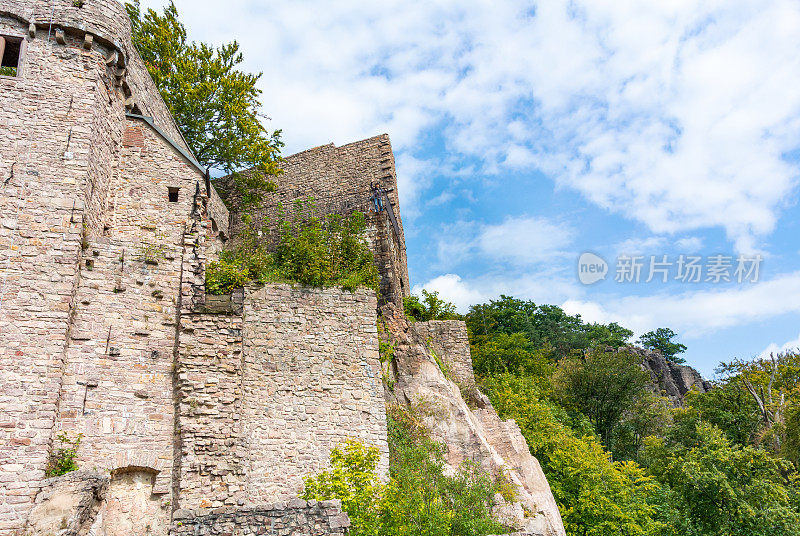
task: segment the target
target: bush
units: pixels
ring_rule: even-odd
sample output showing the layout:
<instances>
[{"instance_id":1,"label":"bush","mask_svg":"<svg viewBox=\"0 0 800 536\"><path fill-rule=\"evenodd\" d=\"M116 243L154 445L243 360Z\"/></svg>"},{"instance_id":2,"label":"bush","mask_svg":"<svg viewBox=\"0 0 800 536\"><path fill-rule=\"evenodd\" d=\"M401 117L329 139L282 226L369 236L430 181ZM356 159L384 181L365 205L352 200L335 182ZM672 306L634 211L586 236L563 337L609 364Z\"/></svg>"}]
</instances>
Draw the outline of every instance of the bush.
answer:
<instances>
[{"instance_id":1,"label":"bush","mask_svg":"<svg viewBox=\"0 0 800 536\"><path fill-rule=\"evenodd\" d=\"M303 499L340 499L344 509L351 518L351 534L359 536L369 535L394 536L482 536L507 532L507 528L493 520L490 515L494 494L500 490L500 484L475 463L465 463L451 476L446 476L443 446L432 440L423 422L421 406L411 409L396 406L389 409L390 481L381 485L376 473L379 450L351 441L331 452L331 469L307 479Z\"/></svg>"},{"instance_id":2,"label":"bush","mask_svg":"<svg viewBox=\"0 0 800 536\"><path fill-rule=\"evenodd\" d=\"M282 275L288 279L305 285L319 287L337 284L350 291L363 286L378 291L379 278L373 254L363 239L366 228L366 219L363 213L355 212L346 217L334 214L319 218L312 204L304 205L297 203L291 222L283 218L279 225L280 241L275 254L275 261Z\"/></svg>"},{"instance_id":3,"label":"bush","mask_svg":"<svg viewBox=\"0 0 800 536\"><path fill-rule=\"evenodd\" d=\"M422 299L416 296L412 296L404 297L403 301L406 318L411 321L450 320L462 318L457 314L455 305L440 298L438 292L430 292L422 290Z\"/></svg>"},{"instance_id":4,"label":"bush","mask_svg":"<svg viewBox=\"0 0 800 536\"><path fill-rule=\"evenodd\" d=\"M372 252L363 238L366 228L366 218L361 212L355 212L346 217L332 215L322 218L316 215L313 205L300 203L296 207L292 220L287 220L282 213L278 225L278 242L272 253L260 237L249 216L245 216L243 229L238 237L234 248L221 253L219 261L210 263L206 272L206 291L210 294L225 294L252 281L263 283L282 281L316 287L337 286L352 291L359 287L373 288L377 293L379 289L379 277Z\"/></svg>"},{"instance_id":5,"label":"bush","mask_svg":"<svg viewBox=\"0 0 800 536\"><path fill-rule=\"evenodd\" d=\"M332 498L339 498L351 521L351 536L379 535L383 488L376 471L380 455L379 450L373 446L368 447L351 440L331 452L330 458L332 469L305 480L305 488L302 498L306 500L324 500Z\"/></svg>"},{"instance_id":6,"label":"bush","mask_svg":"<svg viewBox=\"0 0 800 536\"><path fill-rule=\"evenodd\" d=\"M248 271L242 268L238 263L234 263L224 260L209 263L206 270L206 293L213 295L229 294L233 289L243 287L251 278Z\"/></svg>"},{"instance_id":7,"label":"bush","mask_svg":"<svg viewBox=\"0 0 800 536\"><path fill-rule=\"evenodd\" d=\"M78 466L76 461L78 449L82 440L83 434L79 434L75 439L70 439L64 431L55 437L60 446L55 448L51 455L48 469L45 474L49 478L63 475L77 470Z\"/></svg>"}]
</instances>

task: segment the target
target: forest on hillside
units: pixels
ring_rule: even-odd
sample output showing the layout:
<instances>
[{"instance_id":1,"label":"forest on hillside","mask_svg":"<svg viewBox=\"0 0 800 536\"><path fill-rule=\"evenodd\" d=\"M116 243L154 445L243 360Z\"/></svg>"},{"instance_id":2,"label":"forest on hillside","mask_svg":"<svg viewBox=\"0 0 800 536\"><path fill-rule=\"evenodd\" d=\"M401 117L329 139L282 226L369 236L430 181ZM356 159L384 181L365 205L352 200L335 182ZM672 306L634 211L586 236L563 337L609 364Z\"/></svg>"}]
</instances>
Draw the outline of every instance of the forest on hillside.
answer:
<instances>
[{"instance_id":1,"label":"forest on hillside","mask_svg":"<svg viewBox=\"0 0 800 536\"><path fill-rule=\"evenodd\" d=\"M624 350L632 333L617 325L588 324L558 308L504 296L489 303L473 306L465 317L468 326L475 373L481 390L488 395L501 417L515 419L548 478L569 535L770 536L800 534L800 353L793 352L761 359L721 362L713 388L707 393L690 392L680 407L675 407L654 387L637 354ZM452 318L453 310L432 294L422 301L422 316L429 318Z\"/></svg>"}]
</instances>

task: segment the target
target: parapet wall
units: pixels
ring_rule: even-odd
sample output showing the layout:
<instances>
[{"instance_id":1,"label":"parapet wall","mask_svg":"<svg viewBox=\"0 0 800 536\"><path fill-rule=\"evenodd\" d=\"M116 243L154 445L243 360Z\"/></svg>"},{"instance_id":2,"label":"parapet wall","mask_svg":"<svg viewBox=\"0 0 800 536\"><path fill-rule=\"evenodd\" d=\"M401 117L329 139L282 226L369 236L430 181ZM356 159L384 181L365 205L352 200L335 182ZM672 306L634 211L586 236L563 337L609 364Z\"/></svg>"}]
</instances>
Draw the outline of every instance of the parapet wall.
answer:
<instances>
[{"instance_id":1,"label":"parapet wall","mask_svg":"<svg viewBox=\"0 0 800 536\"><path fill-rule=\"evenodd\" d=\"M240 314L232 307L228 313L199 312L183 315L178 363L181 445L180 507L185 509L260 504L297 497L303 490L303 478L328 467L330 449L352 438L381 449L380 473L388 475L388 446L377 337L376 299L373 292L361 289L353 293L339 289L309 289L280 284L246 289Z\"/></svg>"}]
</instances>

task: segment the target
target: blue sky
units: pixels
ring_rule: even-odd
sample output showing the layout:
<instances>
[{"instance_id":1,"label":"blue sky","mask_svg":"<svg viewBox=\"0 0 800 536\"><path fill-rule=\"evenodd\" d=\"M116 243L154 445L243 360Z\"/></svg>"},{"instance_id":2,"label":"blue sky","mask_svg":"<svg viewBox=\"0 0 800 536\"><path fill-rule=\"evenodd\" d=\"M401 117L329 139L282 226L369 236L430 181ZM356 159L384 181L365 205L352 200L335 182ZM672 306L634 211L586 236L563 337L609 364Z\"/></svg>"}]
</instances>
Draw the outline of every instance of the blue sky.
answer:
<instances>
[{"instance_id":1,"label":"blue sky","mask_svg":"<svg viewBox=\"0 0 800 536\"><path fill-rule=\"evenodd\" d=\"M282 128L287 154L329 142L339 145L388 131L397 157L400 196L413 286L439 291L462 309L504 294L562 306L592 321L619 322L639 333L665 325L677 330L688 347L687 360L710 377L719 361L800 345L800 248L797 198L800 157L800 3L780 0L559 2L409 1L244 1L175 0L192 38L217 43L238 39L249 70L265 72L260 84L270 128ZM673 264L669 282L614 282L617 257L625 253L644 256L644 280L650 255L676 262L679 255L722 256L762 256L758 283L676 282ZM577 257L589 250L609 261L608 279L587 287L577 280ZM142 1L143 6L159 7L164 1Z\"/></svg>"}]
</instances>

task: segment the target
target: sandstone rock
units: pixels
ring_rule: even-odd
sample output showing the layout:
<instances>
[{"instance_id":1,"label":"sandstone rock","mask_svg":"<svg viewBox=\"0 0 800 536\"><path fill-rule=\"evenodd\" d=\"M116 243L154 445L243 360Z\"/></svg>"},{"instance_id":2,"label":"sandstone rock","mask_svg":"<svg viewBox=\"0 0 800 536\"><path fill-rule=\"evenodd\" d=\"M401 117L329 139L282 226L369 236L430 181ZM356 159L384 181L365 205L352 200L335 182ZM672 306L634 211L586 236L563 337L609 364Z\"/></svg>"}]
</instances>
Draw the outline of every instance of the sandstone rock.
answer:
<instances>
[{"instance_id":1,"label":"sandstone rock","mask_svg":"<svg viewBox=\"0 0 800 536\"><path fill-rule=\"evenodd\" d=\"M82 470L69 473L63 476L46 480L36 498L36 502L29 516L25 532L25 536L46 536L52 534L58 534L62 536L74 536L85 533L93 522L105 498L109 483L109 477L95 471Z\"/></svg>"},{"instance_id":2,"label":"sandstone rock","mask_svg":"<svg viewBox=\"0 0 800 536\"><path fill-rule=\"evenodd\" d=\"M565 536L559 511L538 461L532 456L518 426L512 421L502 421L486 397L478 392L476 397L483 405L472 410L462 398L462 389L454 382L447 378L431 354L425 337L430 331L430 326L415 327L414 323L409 323L391 304L384 307L383 314L395 345L395 385L388 395L390 401L405 404L423 403L429 410L428 423L435 438L446 445L446 462L454 469L465 460L477 461L484 469L493 474L504 472L516 486L518 507L504 507L497 513L506 522L531 534L541 534L545 536ZM463 362L461 381L469 382L471 378L464 378L463 371L472 369L468 349L460 355L443 355L440 359ZM440 341L439 351L446 353L448 348L459 348L458 344L451 346L445 341Z\"/></svg>"}]
</instances>

